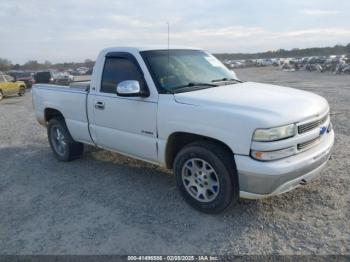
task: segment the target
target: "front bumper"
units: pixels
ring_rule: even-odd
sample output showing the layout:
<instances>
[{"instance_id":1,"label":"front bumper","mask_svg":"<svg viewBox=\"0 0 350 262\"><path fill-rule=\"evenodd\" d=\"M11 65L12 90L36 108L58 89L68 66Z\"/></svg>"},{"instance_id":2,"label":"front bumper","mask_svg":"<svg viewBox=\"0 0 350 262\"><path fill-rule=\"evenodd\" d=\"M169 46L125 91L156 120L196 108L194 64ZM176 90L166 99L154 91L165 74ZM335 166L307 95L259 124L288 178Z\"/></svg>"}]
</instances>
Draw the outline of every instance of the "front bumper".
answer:
<instances>
[{"instance_id":1,"label":"front bumper","mask_svg":"<svg viewBox=\"0 0 350 262\"><path fill-rule=\"evenodd\" d=\"M265 162L255 160L248 156L239 155L235 155L235 159L239 177L240 197L244 198L255 199L264 198L280 194L291 190L303 184L320 174L323 168L326 164L330 156L332 147L334 142L334 130L324 135L318 145L294 156L289 157L280 160Z\"/></svg>"}]
</instances>

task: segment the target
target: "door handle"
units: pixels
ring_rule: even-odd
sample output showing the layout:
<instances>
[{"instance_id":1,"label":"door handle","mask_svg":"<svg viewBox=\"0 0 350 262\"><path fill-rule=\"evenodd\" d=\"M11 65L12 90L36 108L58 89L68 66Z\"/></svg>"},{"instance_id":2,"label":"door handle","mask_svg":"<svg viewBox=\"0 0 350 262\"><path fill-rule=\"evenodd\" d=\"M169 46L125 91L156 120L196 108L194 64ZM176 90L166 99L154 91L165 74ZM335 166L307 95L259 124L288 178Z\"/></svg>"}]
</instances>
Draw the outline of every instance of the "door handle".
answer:
<instances>
[{"instance_id":1,"label":"door handle","mask_svg":"<svg viewBox=\"0 0 350 262\"><path fill-rule=\"evenodd\" d=\"M105 109L105 103L103 102L96 102L95 107L96 109L103 110Z\"/></svg>"}]
</instances>

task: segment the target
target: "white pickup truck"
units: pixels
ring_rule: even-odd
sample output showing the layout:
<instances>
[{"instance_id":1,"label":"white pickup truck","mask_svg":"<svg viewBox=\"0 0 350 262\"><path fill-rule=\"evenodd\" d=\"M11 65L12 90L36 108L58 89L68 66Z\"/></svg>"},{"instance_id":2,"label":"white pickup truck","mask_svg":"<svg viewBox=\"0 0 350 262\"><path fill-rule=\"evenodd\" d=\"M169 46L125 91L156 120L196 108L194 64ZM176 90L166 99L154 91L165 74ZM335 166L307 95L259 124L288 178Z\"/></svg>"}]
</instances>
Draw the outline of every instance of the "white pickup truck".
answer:
<instances>
[{"instance_id":1,"label":"white pickup truck","mask_svg":"<svg viewBox=\"0 0 350 262\"><path fill-rule=\"evenodd\" d=\"M98 56L90 83L85 85L67 87L44 84L35 85L32 92L34 109L39 123L47 127L49 143L56 157L62 161L71 161L83 153L83 144L89 144L169 168L174 170L177 186L188 203L206 213L217 213L225 209L230 203L237 202L239 197L257 199L280 194L302 185L319 174L329 158L334 139L334 134L329 115L329 105L325 99L313 93L290 88L252 82L244 82L237 79L236 75L210 54L203 50L191 48L143 48L117 47L102 50Z\"/></svg>"}]
</instances>

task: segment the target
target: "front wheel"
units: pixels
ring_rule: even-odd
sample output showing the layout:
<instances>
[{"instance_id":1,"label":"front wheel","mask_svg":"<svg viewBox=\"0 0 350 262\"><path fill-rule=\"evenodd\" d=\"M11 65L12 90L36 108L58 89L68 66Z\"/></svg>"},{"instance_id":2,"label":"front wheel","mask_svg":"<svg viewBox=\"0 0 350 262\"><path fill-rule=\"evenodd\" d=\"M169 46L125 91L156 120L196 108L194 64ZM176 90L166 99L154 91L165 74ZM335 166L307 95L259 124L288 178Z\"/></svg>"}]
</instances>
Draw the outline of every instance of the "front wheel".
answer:
<instances>
[{"instance_id":1,"label":"front wheel","mask_svg":"<svg viewBox=\"0 0 350 262\"><path fill-rule=\"evenodd\" d=\"M233 202L237 202L239 197L239 191L238 178L232 152L218 144L205 141L201 141L190 144L181 150L177 155L174 162L174 169L177 185L184 198L190 205L199 210L206 213L217 213L221 212L225 209Z\"/></svg>"},{"instance_id":2,"label":"front wheel","mask_svg":"<svg viewBox=\"0 0 350 262\"><path fill-rule=\"evenodd\" d=\"M49 121L47 129L48 135L48 139L52 150L56 158L61 161L70 161L75 159L82 155L84 148L83 144L74 141L69 132L66 126L64 119L59 118L59 119L54 118Z\"/></svg>"}]
</instances>

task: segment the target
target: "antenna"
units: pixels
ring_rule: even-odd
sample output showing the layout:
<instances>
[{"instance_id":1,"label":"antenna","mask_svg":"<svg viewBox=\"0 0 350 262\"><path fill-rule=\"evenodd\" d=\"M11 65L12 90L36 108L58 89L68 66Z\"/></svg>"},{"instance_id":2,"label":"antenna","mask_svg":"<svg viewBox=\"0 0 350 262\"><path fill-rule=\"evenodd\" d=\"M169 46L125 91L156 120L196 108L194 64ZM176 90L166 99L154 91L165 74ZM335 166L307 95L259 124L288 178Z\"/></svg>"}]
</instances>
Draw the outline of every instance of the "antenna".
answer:
<instances>
[{"instance_id":1,"label":"antenna","mask_svg":"<svg viewBox=\"0 0 350 262\"><path fill-rule=\"evenodd\" d=\"M169 51L170 41L170 24L167 20L167 45Z\"/></svg>"},{"instance_id":2,"label":"antenna","mask_svg":"<svg viewBox=\"0 0 350 262\"><path fill-rule=\"evenodd\" d=\"M166 81L167 83L167 87L169 82L169 77L170 61L170 25L169 21L165 22L167 23L167 52L168 50L167 54L168 58L167 75Z\"/></svg>"}]
</instances>

